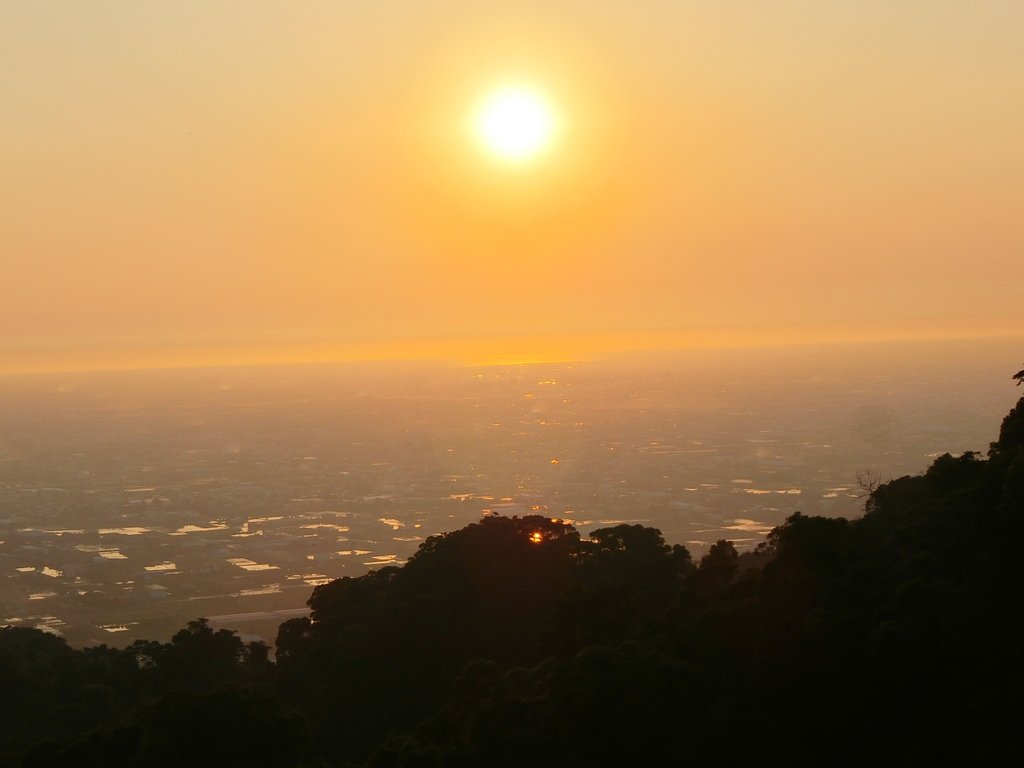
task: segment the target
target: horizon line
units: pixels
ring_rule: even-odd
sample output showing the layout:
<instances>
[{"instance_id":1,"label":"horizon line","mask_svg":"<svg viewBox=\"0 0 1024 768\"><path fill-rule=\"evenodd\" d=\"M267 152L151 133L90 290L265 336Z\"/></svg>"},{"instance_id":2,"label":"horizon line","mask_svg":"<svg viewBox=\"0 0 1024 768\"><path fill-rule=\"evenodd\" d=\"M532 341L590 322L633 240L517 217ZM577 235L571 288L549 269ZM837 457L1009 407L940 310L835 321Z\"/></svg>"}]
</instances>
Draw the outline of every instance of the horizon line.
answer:
<instances>
[{"instance_id":1,"label":"horizon line","mask_svg":"<svg viewBox=\"0 0 1024 768\"><path fill-rule=\"evenodd\" d=\"M763 331L755 334L662 332L639 334L622 332L551 335L529 339L519 336L435 340L317 344L304 343L255 345L196 345L162 348L146 354L132 347L110 348L105 355L99 350L93 350L96 363L90 364L76 355L62 362L0 366L0 377L71 374L344 364L421 364L456 367L494 367L526 365L589 363L648 357L660 358L693 352L817 348L977 341L1024 340L1024 332L1002 329L958 332L910 331L899 333L825 333L793 335ZM1 350L0 356L9 359L13 350Z\"/></svg>"}]
</instances>

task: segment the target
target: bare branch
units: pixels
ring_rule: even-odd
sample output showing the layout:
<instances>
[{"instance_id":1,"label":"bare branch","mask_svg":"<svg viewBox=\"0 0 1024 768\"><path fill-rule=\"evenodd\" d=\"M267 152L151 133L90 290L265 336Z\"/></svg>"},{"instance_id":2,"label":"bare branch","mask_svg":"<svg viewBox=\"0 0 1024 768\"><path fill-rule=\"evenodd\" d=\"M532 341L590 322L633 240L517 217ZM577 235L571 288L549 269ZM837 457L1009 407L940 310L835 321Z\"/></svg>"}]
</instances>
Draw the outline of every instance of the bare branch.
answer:
<instances>
[{"instance_id":1,"label":"bare branch","mask_svg":"<svg viewBox=\"0 0 1024 768\"><path fill-rule=\"evenodd\" d=\"M868 497L880 486L885 482L877 471L870 469L862 469L856 473L855 482L862 492L856 496L856 499Z\"/></svg>"}]
</instances>

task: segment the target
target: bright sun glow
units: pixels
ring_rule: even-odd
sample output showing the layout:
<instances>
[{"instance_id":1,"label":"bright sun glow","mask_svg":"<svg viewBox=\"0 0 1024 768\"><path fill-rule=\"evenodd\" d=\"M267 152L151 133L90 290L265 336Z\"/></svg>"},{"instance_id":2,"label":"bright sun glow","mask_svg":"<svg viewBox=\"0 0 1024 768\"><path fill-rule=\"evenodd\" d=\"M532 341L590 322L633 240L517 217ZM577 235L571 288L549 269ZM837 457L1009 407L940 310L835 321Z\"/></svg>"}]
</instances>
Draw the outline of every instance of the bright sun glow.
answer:
<instances>
[{"instance_id":1,"label":"bright sun glow","mask_svg":"<svg viewBox=\"0 0 1024 768\"><path fill-rule=\"evenodd\" d=\"M542 96L534 90L520 86L507 86L489 94L477 112L474 126L476 135L486 149L501 158L512 161L522 161L535 156L549 145L555 131L555 118L550 108Z\"/></svg>"}]
</instances>

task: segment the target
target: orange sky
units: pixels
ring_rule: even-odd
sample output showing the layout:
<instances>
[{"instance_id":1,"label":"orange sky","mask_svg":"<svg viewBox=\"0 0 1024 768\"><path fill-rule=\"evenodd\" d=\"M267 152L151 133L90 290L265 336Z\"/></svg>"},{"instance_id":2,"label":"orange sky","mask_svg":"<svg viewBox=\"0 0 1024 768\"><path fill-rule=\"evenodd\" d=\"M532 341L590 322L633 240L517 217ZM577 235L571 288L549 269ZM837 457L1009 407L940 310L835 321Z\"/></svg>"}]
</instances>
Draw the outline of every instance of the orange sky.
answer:
<instances>
[{"instance_id":1,"label":"orange sky","mask_svg":"<svg viewBox=\"0 0 1024 768\"><path fill-rule=\"evenodd\" d=\"M1024 326L1020 287L1024 282L1024 99L1024 5L1016 0L890 0L886 2L550 3L392 2L384 3L73 2L9 3L0 7L0 251L0 371L248 361L406 356L501 360L599 355L603 350L728 343L1019 333ZM533 82L556 106L564 124L556 145L535 164L511 168L487 159L464 133L468 112L488 90L508 78Z\"/></svg>"}]
</instances>

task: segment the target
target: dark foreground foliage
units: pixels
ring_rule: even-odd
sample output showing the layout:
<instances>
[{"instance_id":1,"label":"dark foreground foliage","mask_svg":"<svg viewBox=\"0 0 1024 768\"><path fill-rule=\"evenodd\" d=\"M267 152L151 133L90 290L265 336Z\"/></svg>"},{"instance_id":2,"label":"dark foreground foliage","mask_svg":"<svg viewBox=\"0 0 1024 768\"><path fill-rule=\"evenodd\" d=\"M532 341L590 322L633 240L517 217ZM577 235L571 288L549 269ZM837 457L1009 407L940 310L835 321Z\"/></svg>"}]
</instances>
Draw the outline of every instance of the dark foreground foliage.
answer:
<instances>
[{"instance_id":1,"label":"dark foreground foliage","mask_svg":"<svg viewBox=\"0 0 1024 768\"><path fill-rule=\"evenodd\" d=\"M1007 417L986 459L972 453L938 458L923 476L894 479L872 492L861 520L792 516L755 552L740 556L729 542L720 541L696 564L684 548L667 546L658 530L626 524L600 530L584 541L570 525L540 517L492 518L425 542L408 563L317 587L310 600L311 618L288 621L279 630L276 665L268 660L268 649L196 620L166 644L139 642L125 650L68 648L60 639L28 629L0 629L0 763L30 766L161 765L444 767L694 765L887 766L1015 764L1021 755L1024 705L1024 579L1019 556L1024 525L1024 397Z\"/></svg>"}]
</instances>

